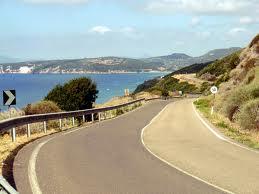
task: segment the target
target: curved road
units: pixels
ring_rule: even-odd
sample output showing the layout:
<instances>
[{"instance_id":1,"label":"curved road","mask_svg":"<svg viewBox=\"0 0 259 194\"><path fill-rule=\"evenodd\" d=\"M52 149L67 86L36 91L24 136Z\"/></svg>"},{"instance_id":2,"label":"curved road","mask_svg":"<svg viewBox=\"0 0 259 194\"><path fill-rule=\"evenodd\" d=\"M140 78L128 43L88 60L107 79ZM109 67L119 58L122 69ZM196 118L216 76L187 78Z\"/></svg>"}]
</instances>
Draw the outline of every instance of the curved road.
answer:
<instances>
[{"instance_id":1,"label":"curved road","mask_svg":"<svg viewBox=\"0 0 259 194\"><path fill-rule=\"evenodd\" d=\"M143 134L145 145L154 153L159 157L169 162L178 168L227 190L235 193L246 194L259 194L259 152L242 147L239 145L224 137L225 140L220 139L207 128L199 119L194 110L191 99L187 99L185 100L177 101L170 104L164 109L163 113L148 126Z\"/></svg>"},{"instance_id":2,"label":"curved road","mask_svg":"<svg viewBox=\"0 0 259 194\"><path fill-rule=\"evenodd\" d=\"M141 130L170 102L162 101L157 101L147 104L143 107L114 119L95 124L76 131L71 133L58 134L44 145L40 148L36 161L36 172L39 188L38 193L57 194L104 193L115 194L119 193L136 194L188 193L192 194L211 193L222 193L222 192L175 169L162 162L148 152L141 143ZM35 147L41 143L54 136L50 136L39 140L26 146L20 151L15 160L14 167L14 177L18 191L22 194L27 194L32 193L28 175L28 166L32 153L35 153Z\"/></svg>"}]
</instances>

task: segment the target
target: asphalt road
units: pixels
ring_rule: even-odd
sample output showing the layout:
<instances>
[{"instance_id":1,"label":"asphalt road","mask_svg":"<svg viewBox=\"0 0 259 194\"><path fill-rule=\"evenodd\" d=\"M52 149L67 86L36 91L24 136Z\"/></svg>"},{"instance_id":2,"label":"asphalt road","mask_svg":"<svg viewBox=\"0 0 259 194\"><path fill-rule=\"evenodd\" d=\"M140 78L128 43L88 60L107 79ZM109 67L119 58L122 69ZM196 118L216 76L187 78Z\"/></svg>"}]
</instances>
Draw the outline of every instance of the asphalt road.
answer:
<instances>
[{"instance_id":1,"label":"asphalt road","mask_svg":"<svg viewBox=\"0 0 259 194\"><path fill-rule=\"evenodd\" d=\"M152 123L144 132L144 142L149 149L159 157L169 162L175 166L191 174L201 178L215 185L233 192L243 194L252 194L259 193L259 152L256 152L245 149L226 141L221 140L206 127L199 119L195 112L192 104L192 100L183 100L169 104L160 116L155 120Z\"/></svg>"},{"instance_id":2,"label":"asphalt road","mask_svg":"<svg viewBox=\"0 0 259 194\"><path fill-rule=\"evenodd\" d=\"M95 124L89 127L81 129L75 132L64 135L60 134L55 135L54 138L41 147L37 156L36 163L36 173L40 190L42 193L51 194L59 194L104 193L115 194L119 193L134 194L186 194L199 194L222 193L222 191L193 178L169 166L150 154L142 144L141 139L141 130L170 102L164 101L156 101L147 104L143 107L114 119ZM16 157L14 167L14 177L18 191L22 194L27 194L32 193L28 175L28 166L32 153L35 152L35 147L53 136L42 139L28 145L23 148Z\"/></svg>"}]
</instances>

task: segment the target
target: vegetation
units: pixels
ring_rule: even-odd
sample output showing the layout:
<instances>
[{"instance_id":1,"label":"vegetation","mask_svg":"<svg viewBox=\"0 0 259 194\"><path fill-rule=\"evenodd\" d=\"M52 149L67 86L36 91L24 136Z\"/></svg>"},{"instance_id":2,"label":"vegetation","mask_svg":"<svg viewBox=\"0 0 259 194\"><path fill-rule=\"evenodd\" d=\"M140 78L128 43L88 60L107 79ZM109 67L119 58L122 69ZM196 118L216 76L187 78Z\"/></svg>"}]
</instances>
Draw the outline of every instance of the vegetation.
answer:
<instances>
[{"instance_id":1,"label":"vegetation","mask_svg":"<svg viewBox=\"0 0 259 194\"><path fill-rule=\"evenodd\" d=\"M254 38L249 45L249 49L250 48L258 42L259 42L259 34L257 34Z\"/></svg>"},{"instance_id":2,"label":"vegetation","mask_svg":"<svg viewBox=\"0 0 259 194\"><path fill-rule=\"evenodd\" d=\"M84 77L80 78L74 79L68 82L63 85L58 85L51 90L45 98L45 100L49 100L55 102L62 110L69 111L88 109L92 108L95 101L97 97L98 91L96 85L91 79Z\"/></svg>"},{"instance_id":3,"label":"vegetation","mask_svg":"<svg viewBox=\"0 0 259 194\"><path fill-rule=\"evenodd\" d=\"M167 94L169 95L170 92L179 91L181 91L185 93L193 93L198 92L198 88L194 85L187 82L181 82L177 79L170 76L167 76L159 80L152 80L145 82L137 87L137 89L133 92L135 93L143 91L149 92L153 94L159 95L161 96Z\"/></svg>"},{"instance_id":4,"label":"vegetation","mask_svg":"<svg viewBox=\"0 0 259 194\"><path fill-rule=\"evenodd\" d=\"M138 85L134 92L135 93L137 93L148 90L149 89L156 85L159 81L159 79L157 78L149 80L146 81L142 84Z\"/></svg>"},{"instance_id":5,"label":"vegetation","mask_svg":"<svg viewBox=\"0 0 259 194\"><path fill-rule=\"evenodd\" d=\"M229 80L231 70L235 69L240 62L240 58L239 58L241 51L238 51L222 59L218 60L217 60L204 68L200 71L197 74L198 77L201 77L206 79L206 75L210 75L215 77L215 85L219 86L222 82L225 82Z\"/></svg>"},{"instance_id":6,"label":"vegetation","mask_svg":"<svg viewBox=\"0 0 259 194\"><path fill-rule=\"evenodd\" d=\"M25 114L27 115L40 114L56 112L60 112L61 110L57 105L57 104L51 101L42 101L38 102L34 104L28 104L24 109Z\"/></svg>"},{"instance_id":7,"label":"vegetation","mask_svg":"<svg viewBox=\"0 0 259 194\"><path fill-rule=\"evenodd\" d=\"M259 98L252 100L248 102L243 105L238 116L238 120L240 125L241 126L245 129L254 129L259 130Z\"/></svg>"},{"instance_id":8,"label":"vegetation","mask_svg":"<svg viewBox=\"0 0 259 194\"><path fill-rule=\"evenodd\" d=\"M259 140L258 138L259 132L250 130L251 131L243 130L237 125L235 123L231 122L220 114L221 113L215 112L212 116L210 113L212 102L212 98L213 97L209 96L208 97L204 97L197 100L194 103L197 109L213 124L224 134L232 139L237 141L250 147L255 149L259 149ZM248 114L244 114L247 116L244 119L248 118ZM246 123L248 124L251 119L249 119Z\"/></svg>"},{"instance_id":9,"label":"vegetation","mask_svg":"<svg viewBox=\"0 0 259 194\"><path fill-rule=\"evenodd\" d=\"M192 65L182 68L166 76L170 76L178 74L189 74L196 73L200 71L212 63L214 62L212 61L204 63L196 63Z\"/></svg>"}]
</instances>

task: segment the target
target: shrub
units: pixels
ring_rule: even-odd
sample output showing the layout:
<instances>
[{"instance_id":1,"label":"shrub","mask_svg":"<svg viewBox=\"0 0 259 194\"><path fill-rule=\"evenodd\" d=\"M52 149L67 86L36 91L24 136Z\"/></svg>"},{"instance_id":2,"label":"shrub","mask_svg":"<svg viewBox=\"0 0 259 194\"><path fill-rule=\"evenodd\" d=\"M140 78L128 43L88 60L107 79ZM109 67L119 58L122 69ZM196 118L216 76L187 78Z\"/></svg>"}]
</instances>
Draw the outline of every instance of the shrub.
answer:
<instances>
[{"instance_id":1,"label":"shrub","mask_svg":"<svg viewBox=\"0 0 259 194\"><path fill-rule=\"evenodd\" d=\"M230 95L223 103L223 111L228 118L232 121L234 120L234 115L238 112L241 105L246 102L252 99L252 96L247 87L243 87L245 88L238 88L233 91Z\"/></svg>"},{"instance_id":2,"label":"shrub","mask_svg":"<svg viewBox=\"0 0 259 194\"><path fill-rule=\"evenodd\" d=\"M162 96L164 97L168 97L169 96L169 92L166 90L162 90Z\"/></svg>"},{"instance_id":3,"label":"shrub","mask_svg":"<svg viewBox=\"0 0 259 194\"><path fill-rule=\"evenodd\" d=\"M210 88L212 84L211 84L208 82L203 82L200 87L200 92L205 93L210 90L208 89Z\"/></svg>"},{"instance_id":4,"label":"shrub","mask_svg":"<svg viewBox=\"0 0 259 194\"><path fill-rule=\"evenodd\" d=\"M42 101L38 102L34 104L28 104L24 109L25 114L27 115L40 114L56 112L60 112L61 110L57 105L57 104L51 101Z\"/></svg>"},{"instance_id":5,"label":"shrub","mask_svg":"<svg viewBox=\"0 0 259 194\"><path fill-rule=\"evenodd\" d=\"M80 78L74 79L66 83L62 86L63 85L58 85L51 90L45 98L45 100L50 100L56 102L61 109L63 110L70 111L88 109L92 108L94 106L92 106L95 101L97 97L98 91L96 87L96 85L91 79L84 77Z\"/></svg>"},{"instance_id":6,"label":"shrub","mask_svg":"<svg viewBox=\"0 0 259 194\"><path fill-rule=\"evenodd\" d=\"M255 129L259 130L259 98L250 101L243 105L241 109L240 108L240 112L238 115L238 119L240 126L244 129Z\"/></svg>"}]
</instances>

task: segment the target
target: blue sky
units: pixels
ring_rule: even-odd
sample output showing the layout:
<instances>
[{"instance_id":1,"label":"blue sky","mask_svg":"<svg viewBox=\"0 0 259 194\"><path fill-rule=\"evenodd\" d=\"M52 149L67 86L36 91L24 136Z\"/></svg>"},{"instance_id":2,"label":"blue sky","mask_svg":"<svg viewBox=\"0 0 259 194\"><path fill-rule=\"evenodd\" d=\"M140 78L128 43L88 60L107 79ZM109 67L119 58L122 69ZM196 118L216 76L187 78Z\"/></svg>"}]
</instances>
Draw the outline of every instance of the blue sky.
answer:
<instances>
[{"instance_id":1,"label":"blue sky","mask_svg":"<svg viewBox=\"0 0 259 194\"><path fill-rule=\"evenodd\" d=\"M106 56L148 57L153 56L164 55L176 52L183 52L193 56L197 56L203 54L211 49L238 46L244 47L259 31L259 0L0 0L0 56L7 56L22 59L51 59L74 58Z\"/></svg>"}]
</instances>

